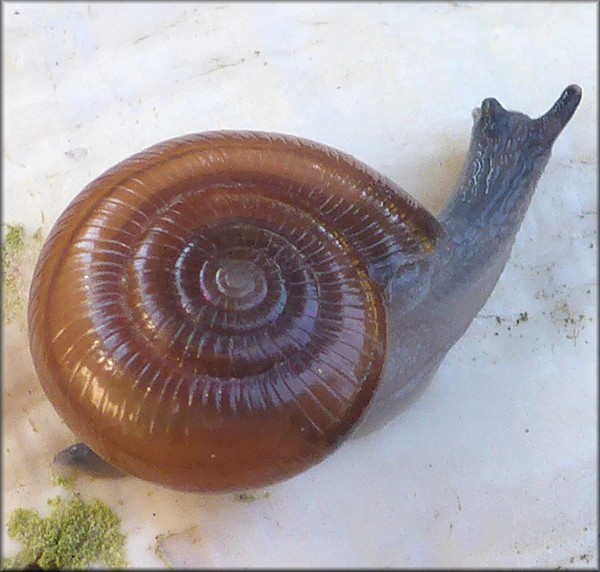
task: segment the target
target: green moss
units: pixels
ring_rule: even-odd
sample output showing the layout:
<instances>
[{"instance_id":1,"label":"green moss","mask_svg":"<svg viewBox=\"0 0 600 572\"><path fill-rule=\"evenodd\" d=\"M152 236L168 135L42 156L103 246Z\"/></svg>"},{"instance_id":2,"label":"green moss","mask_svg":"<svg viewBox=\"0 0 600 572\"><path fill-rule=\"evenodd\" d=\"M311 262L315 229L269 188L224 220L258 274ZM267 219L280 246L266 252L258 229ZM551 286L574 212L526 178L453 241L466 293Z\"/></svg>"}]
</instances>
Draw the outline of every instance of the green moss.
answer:
<instances>
[{"instance_id":1,"label":"green moss","mask_svg":"<svg viewBox=\"0 0 600 572\"><path fill-rule=\"evenodd\" d=\"M11 323L18 318L24 319L26 302L33 269L43 241L43 233L41 227L32 234L28 232L23 225L7 223L5 227L2 240L2 285L3 303L2 308L4 321Z\"/></svg>"},{"instance_id":2,"label":"green moss","mask_svg":"<svg viewBox=\"0 0 600 572\"><path fill-rule=\"evenodd\" d=\"M25 229L23 225L17 224L5 224L6 229L2 245L3 258L22 249L25 243Z\"/></svg>"},{"instance_id":3,"label":"green moss","mask_svg":"<svg viewBox=\"0 0 600 572\"><path fill-rule=\"evenodd\" d=\"M46 518L42 518L37 511L18 509L11 515L8 524L9 537L21 543L23 547L15 556L3 559L2 569L21 569L34 566L44 569L65 569L86 568L99 565L111 568L122 568L126 566L125 537L120 531L120 520L105 504L97 500L89 504L77 498L67 502L59 496L48 501L52 508L51 514Z\"/></svg>"},{"instance_id":4,"label":"green moss","mask_svg":"<svg viewBox=\"0 0 600 572\"><path fill-rule=\"evenodd\" d=\"M73 489L75 484L76 480L75 476L67 476L59 474L55 474L52 478L52 483L54 486L58 486L62 487L66 489Z\"/></svg>"}]
</instances>

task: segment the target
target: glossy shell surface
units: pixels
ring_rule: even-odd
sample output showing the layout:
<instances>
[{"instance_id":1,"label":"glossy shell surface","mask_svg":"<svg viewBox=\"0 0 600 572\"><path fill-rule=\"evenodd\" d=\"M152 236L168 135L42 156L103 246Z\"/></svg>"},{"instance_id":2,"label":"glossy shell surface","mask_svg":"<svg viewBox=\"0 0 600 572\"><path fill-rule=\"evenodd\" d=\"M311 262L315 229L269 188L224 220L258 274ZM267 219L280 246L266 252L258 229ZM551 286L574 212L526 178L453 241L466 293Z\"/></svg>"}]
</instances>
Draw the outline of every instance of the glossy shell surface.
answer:
<instances>
[{"instance_id":1,"label":"glossy shell surface","mask_svg":"<svg viewBox=\"0 0 600 572\"><path fill-rule=\"evenodd\" d=\"M178 138L155 146L115 166L85 188L59 218L42 250L31 288L29 314L31 352L43 389L71 429L98 454L127 473L183 490L236 490L280 480L308 468L334 449L362 416L380 379L386 351L386 321L381 278L390 266L422 256L433 247L418 227L419 207L392 183L349 156L309 141L263 133L214 132Z\"/></svg>"}]
</instances>

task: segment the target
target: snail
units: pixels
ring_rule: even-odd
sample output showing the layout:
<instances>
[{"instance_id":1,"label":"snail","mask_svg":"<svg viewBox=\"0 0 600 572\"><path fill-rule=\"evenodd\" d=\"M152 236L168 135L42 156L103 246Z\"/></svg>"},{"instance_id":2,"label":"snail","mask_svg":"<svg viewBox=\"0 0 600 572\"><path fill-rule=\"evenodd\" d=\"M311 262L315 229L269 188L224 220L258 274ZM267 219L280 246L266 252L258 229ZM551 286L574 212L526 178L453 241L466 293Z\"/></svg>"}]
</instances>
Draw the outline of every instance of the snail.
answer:
<instances>
[{"instance_id":1,"label":"snail","mask_svg":"<svg viewBox=\"0 0 600 572\"><path fill-rule=\"evenodd\" d=\"M194 134L159 143L109 169L77 195L56 222L42 248L31 285L28 310L30 348L37 374L47 396L68 426L96 454L126 473L179 490L230 491L262 486L294 476L321 461L361 425L384 420L430 379L451 346L458 340L491 293L503 269L538 180L550 156L552 145L575 111L581 99L581 88L569 85L549 111L538 119L504 109L496 99L487 97L476 111L467 159L452 197L437 218L390 180L347 154L314 142L281 134L223 131Z\"/></svg>"}]
</instances>

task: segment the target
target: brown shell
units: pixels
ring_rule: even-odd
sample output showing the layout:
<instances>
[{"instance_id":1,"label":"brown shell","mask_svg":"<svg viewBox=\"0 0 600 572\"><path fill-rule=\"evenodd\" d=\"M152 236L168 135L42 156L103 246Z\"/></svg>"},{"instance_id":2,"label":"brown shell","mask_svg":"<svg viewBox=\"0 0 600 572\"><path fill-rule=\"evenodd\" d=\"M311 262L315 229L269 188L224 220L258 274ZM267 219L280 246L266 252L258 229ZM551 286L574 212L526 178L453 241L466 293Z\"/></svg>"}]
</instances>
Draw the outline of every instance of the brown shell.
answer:
<instances>
[{"instance_id":1,"label":"brown shell","mask_svg":"<svg viewBox=\"0 0 600 572\"><path fill-rule=\"evenodd\" d=\"M352 429L370 401L380 379L386 348L386 318L380 277L390 275L385 269L420 258L432 250L435 231L417 203L392 183L353 158L311 142L285 136L250 132L214 132L178 138L155 146L115 166L83 189L58 220L40 254L30 293L29 319L31 352L43 389L69 427L100 456L128 473L178 489L216 491L260 486L297 474L329 454Z\"/></svg>"}]
</instances>

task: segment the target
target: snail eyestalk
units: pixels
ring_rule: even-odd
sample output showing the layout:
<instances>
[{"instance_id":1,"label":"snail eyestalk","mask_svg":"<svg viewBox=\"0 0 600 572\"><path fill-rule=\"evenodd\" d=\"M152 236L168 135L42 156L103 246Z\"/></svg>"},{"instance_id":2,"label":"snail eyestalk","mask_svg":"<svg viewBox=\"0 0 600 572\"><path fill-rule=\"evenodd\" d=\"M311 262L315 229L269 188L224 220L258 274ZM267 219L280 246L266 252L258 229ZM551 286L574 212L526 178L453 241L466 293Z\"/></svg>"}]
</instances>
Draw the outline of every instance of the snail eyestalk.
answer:
<instances>
[{"instance_id":1,"label":"snail eyestalk","mask_svg":"<svg viewBox=\"0 0 600 572\"><path fill-rule=\"evenodd\" d=\"M551 146L567 124L575 112L582 98L582 89L577 85L570 85L564 90L559 98L551 108L542 116L534 121L535 128L539 134L539 138L540 144Z\"/></svg>"}]
</instances>

